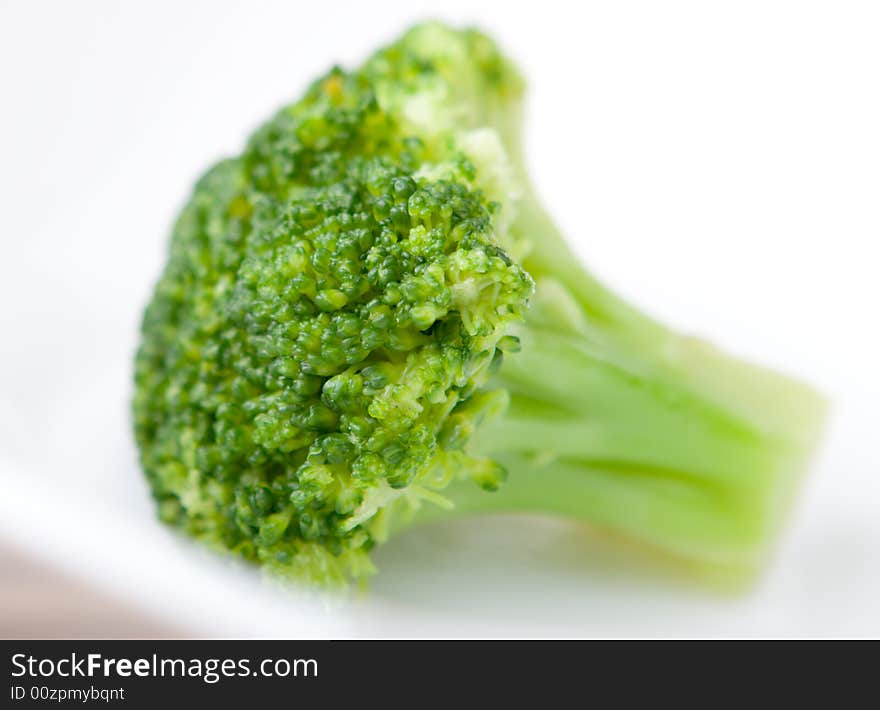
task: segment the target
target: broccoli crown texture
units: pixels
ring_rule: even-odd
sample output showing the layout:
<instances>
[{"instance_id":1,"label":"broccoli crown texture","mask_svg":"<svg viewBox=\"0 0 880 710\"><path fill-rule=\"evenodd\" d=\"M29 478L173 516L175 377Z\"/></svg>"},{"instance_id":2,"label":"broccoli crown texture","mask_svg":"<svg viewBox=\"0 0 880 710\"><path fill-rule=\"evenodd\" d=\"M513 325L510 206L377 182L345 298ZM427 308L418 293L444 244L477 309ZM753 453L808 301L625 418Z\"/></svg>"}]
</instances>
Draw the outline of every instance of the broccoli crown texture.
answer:
<instances>
[{"instance_id":1,"label":"broccoli crown texture","mask_svg":"<svg viewBox=\"0 0 880 710\"><path fill-rule=\"evenodd\" d=\"M497 486L504 471L490 460L469 457L462 449L476 422L504 397L481 389L507 340L501 340L509 323L519 319L534 287L530 277L498 246L499 206L481 186L478 170L440 120L456 125L481 124L492 109L491 97L518 86L492 44L481 35L425 25L371 58L359 72L333 71L313 84L302 101L286 107L255 133L240 157L219 163L200 180L174 228L168 263L145 315L136 367L135 424L142 460L164 519L208 542L296 577L331 583L369 572L368 550L385 532L394 501L415 503L456 476L470 477L487 489Z\"/></svg>"}]
</instances>

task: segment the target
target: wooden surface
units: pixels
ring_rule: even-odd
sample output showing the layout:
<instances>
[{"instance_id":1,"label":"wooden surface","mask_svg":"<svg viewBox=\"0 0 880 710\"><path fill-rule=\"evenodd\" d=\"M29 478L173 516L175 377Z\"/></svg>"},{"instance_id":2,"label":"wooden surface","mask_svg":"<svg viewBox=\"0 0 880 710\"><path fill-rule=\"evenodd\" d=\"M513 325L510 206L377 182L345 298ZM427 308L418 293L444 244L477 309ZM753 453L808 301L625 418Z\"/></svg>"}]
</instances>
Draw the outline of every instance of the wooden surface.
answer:
<instances>
[{"instance_id":1,"label":"wooden surface","mask_svg":"<svg viewBox=\"0 0 880 710\"><path fill-rule=\"evenodd\" d=\"M30 639L53 638L173 638L181 635L168 626L76 580L29 559L15 550L0 546L0 638Z\"/></svg>"}]
</instances>

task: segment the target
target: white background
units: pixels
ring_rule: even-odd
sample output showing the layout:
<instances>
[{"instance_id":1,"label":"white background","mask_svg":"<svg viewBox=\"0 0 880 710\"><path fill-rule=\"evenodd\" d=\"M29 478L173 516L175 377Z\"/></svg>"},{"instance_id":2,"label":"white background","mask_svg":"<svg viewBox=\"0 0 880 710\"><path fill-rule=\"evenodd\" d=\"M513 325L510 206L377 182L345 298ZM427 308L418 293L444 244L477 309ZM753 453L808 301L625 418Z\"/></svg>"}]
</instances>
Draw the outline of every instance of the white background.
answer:
<instances>
[{"instance_id":1,"label":"white background","mask_svg":"<svg viewBox=\"0 0 880 710\"><path fill-rule=\"evenodd\" d=\"M880 636L880 426L880 16L876 2L497 3L463 2L8 2L0 8L0 536L201 634L268 635ZM248 132L334 62L351 66L416 20L432 17L482 25L515 57L529 81L527 151L537 189L592 270L635 303L679 328L699 333L734 351L809 379L833 398L834 413L828 437L771 569L748 595L725 598L680 584L632 554L565 524L504 519L469 522L407 534L378 553L381 571L366 598L329 609L265 591L194 556L154 523L129 436L130 363L140 312L161 266L169 227L196 177L214 160L239 151Z\"/></svg>"}]
</instances>

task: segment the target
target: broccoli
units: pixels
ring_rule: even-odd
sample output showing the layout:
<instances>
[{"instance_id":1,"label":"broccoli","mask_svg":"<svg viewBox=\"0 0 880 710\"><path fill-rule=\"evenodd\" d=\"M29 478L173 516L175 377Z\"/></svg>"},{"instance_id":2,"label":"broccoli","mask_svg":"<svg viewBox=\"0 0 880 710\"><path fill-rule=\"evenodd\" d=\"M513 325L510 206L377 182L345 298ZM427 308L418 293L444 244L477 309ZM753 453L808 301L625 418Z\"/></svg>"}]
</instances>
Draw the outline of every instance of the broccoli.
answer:
<instances>
[{"instance_id":1,"label":"broccoli","mask_svg":"<svg viewBox=\"0 0 880 710\"><path fill-rule=\"evenodd\" d=\"M142 463L163 520L215 548L258 563L279 576L326 585L343 585L371 574L370 549L412 519L490 511L533 511L567 516L611 529L703 568L749 573L761 562L821 427L824 400L803 384L728 357L700 341L673 333L610 293L580 266L535 198L524 169L519 139L523 80L491 40L479 32L426 23L415 27L353 71L334 68L254 133L240 156L222 161L201 177L174 227L168 260L145 314L135 368L134 425Z\"/></svg>"}]
</instances>

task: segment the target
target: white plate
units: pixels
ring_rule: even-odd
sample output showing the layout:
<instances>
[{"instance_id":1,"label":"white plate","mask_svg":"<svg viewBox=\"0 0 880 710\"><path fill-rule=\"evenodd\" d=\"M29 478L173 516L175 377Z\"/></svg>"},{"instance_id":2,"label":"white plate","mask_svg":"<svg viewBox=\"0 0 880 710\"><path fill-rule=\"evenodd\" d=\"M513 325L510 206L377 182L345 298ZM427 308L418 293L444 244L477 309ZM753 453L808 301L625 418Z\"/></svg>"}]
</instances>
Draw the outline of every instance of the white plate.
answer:
<instances>
[{"instance_id":1,"label":"white plate","mask_svg":"<svg viewBox=\"0 0 880 710\"><path fill-rule=\"evenodd\" d=\"M295 3L261 4L262 13L241 12L250 5L212 4L212 13L170 5L67 4L3 7L0 25L2 250L0 262L0 536L196 634L222 636L646 636L880 636L880 374L877 212L880 108L871 68L880 65L871 19L765 2L725 12L647 4L639 11L558 8L551 34L525 10L447 3L452 17L483 19L521 60L533 83L529 143L536 183L592 268L656 314L759 361L783 367L816 383L835 400L832 428L771 569L750 594L726 599L674 581L664 569L566 522L509 518L474 520L410 531L377 552L380 574L362 599L331 604L275 590L194 550L155 522L129 434L130 365L139 314L162 262L167 228L197 173L219 155L239 149L244 132L334 59L354 60L413 19L413 3L352 6L345 24L333 8L312 7L307 33Z\"/></svg>"}]
</instances>

